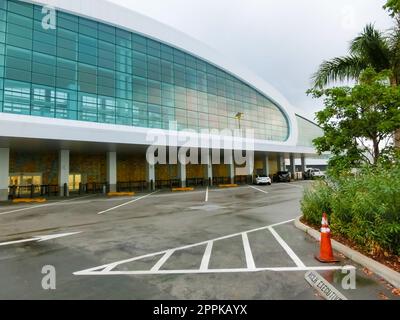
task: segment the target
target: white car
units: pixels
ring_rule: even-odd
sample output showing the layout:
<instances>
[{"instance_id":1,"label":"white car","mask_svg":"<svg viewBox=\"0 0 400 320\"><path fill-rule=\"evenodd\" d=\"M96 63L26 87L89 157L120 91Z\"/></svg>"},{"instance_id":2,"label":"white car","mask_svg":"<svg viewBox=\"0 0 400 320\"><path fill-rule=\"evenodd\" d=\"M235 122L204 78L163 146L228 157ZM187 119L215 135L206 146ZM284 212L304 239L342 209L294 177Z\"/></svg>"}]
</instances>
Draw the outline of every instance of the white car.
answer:
<instances>
[{"instance_id":1,"label":"white car","mask_svg":"<svg viewBox=\"0 0 400 320\"><path fill-rule=\"evenodd\" d=\"M305 178L313 180L311 179L325 178L325 174L321 171L318 169L309 168L305 173Z\"/></svg>"},{"instance_id":2,"label":"white car","mask_svg":"<svg viewBox=\"0 0 400 320\"><path fill-rule=\"evenodd\" d=\"M260 175L256 176L255 180L255 184L258 185L271 185L272 183L272 181L270 177L263 175Z\"/></svg>"}]
</instances>

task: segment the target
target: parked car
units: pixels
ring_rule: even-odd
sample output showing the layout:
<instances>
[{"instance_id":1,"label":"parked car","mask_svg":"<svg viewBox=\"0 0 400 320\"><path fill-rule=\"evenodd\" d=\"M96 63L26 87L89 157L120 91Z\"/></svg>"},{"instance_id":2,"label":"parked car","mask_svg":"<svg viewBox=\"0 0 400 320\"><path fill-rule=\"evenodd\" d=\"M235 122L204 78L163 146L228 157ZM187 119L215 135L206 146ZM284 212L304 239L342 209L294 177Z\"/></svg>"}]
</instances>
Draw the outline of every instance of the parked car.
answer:
<instances>
[{"instance_id":1,"label":"parked car","mask_svg":"<svg viewBox=\"0 0 400 320\"><path fill-rule=\"evenodd\" d=\"M309 168L309 170L308 168L304 174L304 178L307 180L321 179L325 178L325 174L319 169Z\"/></svg>"},{"instance_id":2,"label":"parked car","mask_svg":"<svg viewBox=\"0 0 400 320\"><path fill-rule=\"evenodd\" d=\"M273 176L273 181L276 182L290 182L291 180L290 172L288 171L279 171L278 173Z\"/></svg>"},{"instance_id":3,"label":"parked car","mask_svg":"<svg viewBox=\"0 0 400 320\"><path fill-rule=\"evenodd\" d=\"M265 175L257 175L255 179L255 184L258 185L271 185L272 183L272 181L270 177Z\"/></svg>"}]
</instances>

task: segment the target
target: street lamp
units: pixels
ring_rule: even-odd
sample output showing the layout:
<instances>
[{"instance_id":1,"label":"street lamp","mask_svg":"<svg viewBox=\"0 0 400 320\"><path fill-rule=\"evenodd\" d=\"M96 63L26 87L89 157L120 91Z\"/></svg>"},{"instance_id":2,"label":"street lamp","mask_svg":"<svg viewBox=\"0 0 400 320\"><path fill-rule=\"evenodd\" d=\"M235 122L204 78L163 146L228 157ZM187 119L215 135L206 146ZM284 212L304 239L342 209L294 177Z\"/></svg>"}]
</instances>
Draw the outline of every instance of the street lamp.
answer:
<instances>
[{"instance_id":1,"label":"street lamp","mask_svg":"<svg viewBox=\"0 0 400 320\"><path fill-rule=\"evenodd\" d=\"M239 124L239 131L241 128L241 119L243 118L244 114L241 112L240 112L236 114L235 119L237 119Z\"/></svg>"}]
</instances>

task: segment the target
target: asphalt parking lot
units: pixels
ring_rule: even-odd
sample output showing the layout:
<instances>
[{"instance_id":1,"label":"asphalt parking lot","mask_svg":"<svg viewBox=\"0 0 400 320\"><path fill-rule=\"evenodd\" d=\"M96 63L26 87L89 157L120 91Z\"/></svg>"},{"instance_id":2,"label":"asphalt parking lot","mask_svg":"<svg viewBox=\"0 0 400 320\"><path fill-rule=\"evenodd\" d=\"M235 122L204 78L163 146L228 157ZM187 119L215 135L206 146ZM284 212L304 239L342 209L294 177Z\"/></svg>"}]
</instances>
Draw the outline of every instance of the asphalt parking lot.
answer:
<instances>
[{"instance_id":1,"label":"asphalt parking lot","mask_svg":"<svg viewBox=\"0 0 400 320\"><path fill-rule=\"evenodd\" d=\"M303 191L310 182L297 182L289 184L274 184L270 186L245 186L230 189L206 188L184 193L173 193L166 191L138 194L133 197L113 198L92 195L64 200L57 200L35 205L0 205L0 299L246 299L322 299L304 279L307 270L315 269L349 299L397 299L391 293L391 288L377 276L365 273L362 268L343 257L339 266L323 265L313 258L318 249L318 243L293 226L293 220L300 215L300 201ZM342 271L337 269L348 264L357 268L357 289L345 290L341 287ZM47 265L54 266L56 271L56 290L46 290L42 289L42 268Z\"/></svg>"}]
</instances>

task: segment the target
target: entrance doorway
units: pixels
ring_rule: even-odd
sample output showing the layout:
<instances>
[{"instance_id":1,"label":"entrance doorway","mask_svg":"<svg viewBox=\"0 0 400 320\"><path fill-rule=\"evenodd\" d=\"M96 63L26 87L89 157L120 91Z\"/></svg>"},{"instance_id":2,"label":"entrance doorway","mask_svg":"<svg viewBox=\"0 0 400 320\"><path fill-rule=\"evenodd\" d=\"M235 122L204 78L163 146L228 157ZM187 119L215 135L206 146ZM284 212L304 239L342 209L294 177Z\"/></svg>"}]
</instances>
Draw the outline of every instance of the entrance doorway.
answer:
<instances>
[{"instance_id":1,"label":"entrance doorway","mask_svg":"<svg viewBox=\"0 0 400 320\"><path fill-rule=\"evenodd\" d=\"M40 186L42 183L42 174L40 173L12 173L9 178L10 184L10 186L19 186L25 187L29 186L34 185Z\"/></svg>"},{"instance_id":2,"label":"entrance doorway","mask_svg":"<svg viewBox=\"0 0 400 320\"><path fill-rule=\"evenodd\" d=\"M79 187L82 182L82 175L80 174L70 174L69 177L69 191L79 191Z\"/></svg>"}]
</instances>

